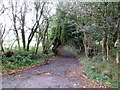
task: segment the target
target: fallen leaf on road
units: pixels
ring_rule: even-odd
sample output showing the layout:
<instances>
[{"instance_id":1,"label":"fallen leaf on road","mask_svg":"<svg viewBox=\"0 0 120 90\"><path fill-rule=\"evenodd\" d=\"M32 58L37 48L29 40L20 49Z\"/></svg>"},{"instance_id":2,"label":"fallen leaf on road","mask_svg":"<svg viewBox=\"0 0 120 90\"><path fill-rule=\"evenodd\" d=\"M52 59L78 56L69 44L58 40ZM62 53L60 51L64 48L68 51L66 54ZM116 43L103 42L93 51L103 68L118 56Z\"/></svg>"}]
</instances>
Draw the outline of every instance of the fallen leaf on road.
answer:
<instances>
[{"instance_id":1,"label":"fallen leaf on road","mask_svg":"<svg viewBox=\"0 0 120 90\"><path fill-rule=\"evenodd\" d=\"M48 72L37 72L37 75L44 75L49 76L53 74L49 72Z\"/></svg>"},{"instance_id":2,"label":"fallen leaf on road","mask_svg":"<svg viewBox=\"0 0 120 90\"><path fill-rule=\"evenodd\" d=\"M78 76L80 75L75 72L69 72L71 73L67 73L66 75L72 77Z\"/></svg>"}]
</instances>

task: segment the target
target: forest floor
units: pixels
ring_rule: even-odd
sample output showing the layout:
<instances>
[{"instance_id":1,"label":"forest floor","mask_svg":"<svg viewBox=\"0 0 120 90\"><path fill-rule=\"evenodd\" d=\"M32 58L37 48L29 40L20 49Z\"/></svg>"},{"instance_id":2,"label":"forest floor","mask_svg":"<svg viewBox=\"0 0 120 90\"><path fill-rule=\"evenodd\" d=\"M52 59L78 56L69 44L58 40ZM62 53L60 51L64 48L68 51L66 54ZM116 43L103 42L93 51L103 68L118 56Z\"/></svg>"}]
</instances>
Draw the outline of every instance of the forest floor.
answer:
<instances>
[{"instance_id":1,"label":"forest floor","mask_svg":"<svg viewBox=\"0 0 120 90\"><path fill-rule=\"evenodd\" d=\"M57 56L48 64L43 65L41 66L37 66L30 68L26 70L21 71L8 75L3 75L2 78L2 88L99 88L103 87L101 86L97 83L87 78L81 69L82 64L78 61L75 55L65 50L61 49L59 49L58 52L58 56Z\"/></svg>"}]
</instances>

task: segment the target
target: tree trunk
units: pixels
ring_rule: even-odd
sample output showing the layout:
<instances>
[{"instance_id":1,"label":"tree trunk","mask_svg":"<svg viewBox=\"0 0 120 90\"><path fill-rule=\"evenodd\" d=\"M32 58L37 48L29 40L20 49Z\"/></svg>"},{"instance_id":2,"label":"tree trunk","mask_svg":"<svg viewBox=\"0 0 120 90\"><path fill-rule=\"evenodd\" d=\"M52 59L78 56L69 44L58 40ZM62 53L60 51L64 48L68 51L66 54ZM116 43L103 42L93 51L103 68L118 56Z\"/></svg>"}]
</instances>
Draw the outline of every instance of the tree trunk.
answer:
<instances>
[{"instance_id":1,"label":"tree trunk","mask_svg":"<svg viewBox=\"0 0 120 90\"><path fill-rule=\"evenodd\" d=\"M0 51L2 51L2 31L0 29Z\"/></svg>"},{"instance_id":2,"label":"tree trunk","mask_svg":"<svg viewBox=\"0 0 120 90\"><path fill-rule=\"evenodd\" d=\"M4 52L3 42L1 38L0 41L0 51Z\"/></svg>"},{"instance_id":3,"label":"tree trunk","mask_svg":"<svg viewBox=\"0 0 120 90\"><path fill-rule=\"evenodd\" d=\"M48 48L46 44L46 36L49 25L49 21L47 19L47 24L44 32L43 39L43 44L42 42L43 48L43 53L48 54Z\"/></svg>"},{"instance_id":4,"label":"tree trunk","mask_svg":"<svg viewBox=\"0 0 120 90\"><path fill-rule=\"evenodd\" d=\"M35 53L37 54L40 42L42 39L42 37L41 39L39 35L37 42Z\"/></svg>"},{"instance_id":5,"label":"tree trunk","mask_svg":"<svg viewBox=\"0 0 120 90\"><path fill-rule=\"evenodd\" d=\"M25 37L25 33L24 29L21 30L22 36L23 49L25 50L26 46Z\"/></svg>"},{"instance_id":6,"label":"tree trunk","mask_svg":"<svg viewBox=\"0 0 120 90\"><path fill-rule=\"evenodd\" d=\"M120 57L118 51L116 54L116 62L118 65Z\"/></svg>"},{"instance_id":7,"label":"tree trunk","mask_svg":"<svg viewBox=\"0 0 120 90\"><path fill-rule=\"evenodd\" d=\"M20 43L18 31L16 25L16 18L14 14L13 15L14 26L14 30L16 37L16 41L17 39L19 50L20 48Z\"/></svg>"},{"instance_id":8,"label":"tree trunk","mask_svg":"<svg viewBox=\"0 0 120 90\"><path fill-rule=\"evenodd\" d=\"M24 26L25 28L25 22L26 10L27 6L26 8L26 1L24 4L24 9L23 13L21 10L21 24L22 29L21 30L22 42L23 46L23 50L25 50L26 46L25 33ZM23 7L21 7L21 9L22 11Z\"/></svg>"},{"instance_id":9,"label":"tree trunk","mask_svg":"<svg viewBox=\"0 0 120 90\"><path fill-rule=\"evenodd\" d=\"M31 32L28 38L27 49L27 51L29 51L29 47L34 35L37 30L38 26L39 25L37 25L34 31ZM33 27L33 29L34 29L34 28Z\"/></svg>"},{"instance_id":10,"label":"tree trunk","mask_svg":"<svg viewBox=\"0 0 120 90\"><path fill-rule=\"evenodd\" d=\"M89 59L88 54L89 54L88 50L88 46L87 37L85 31L84 32L84 39L83 44L84 42L85 53L86 59Z\"/></svg>"},{"instance_id":11,"label":"tree trunk","mask_svg":"<svg viewBox=\"0 0 120 90\"><path fill-rule=\"evenodd\" d=\"M110 56L110 53L109 48L110 50L109 44L109 40L107 38L107 44L106 42L107 46L107 60L108 60Z\"/></svg>"},{"instance_id":12,"label":"tree trunk","mask_svg":"<svg viewBox=\"0 0 120 90\"><path fill-rule=\"evenodd\" d=\"M119 63L120 61L120 54L119 56L120 52L120 18L118 18L117 27L118 32L116 44L117 48L116 58L116 62ZM118 10L120 11L119 8ZM120 3L119 2L119 4L120 4ZM120 6L119 7L120 9Z\"/></svg>"},{"instance_id":13,"label":"tree trunk","mask_svg":"<svg viewBox=\"0 0 120 90\"><path fill-rule=\"evenodd\" d=\"M25 13L22 17L21 15L22 19L22 27L21 32L22 38L23 48L25 51L26 46L25 37L25 32L24 28L25 24Z\"/></svg>"},{"instance_id":14,"label":"tree trunk","mask_svg":"<svg viewBox=\"0 0 120 90\"><path fill-rule=\"evenodd\" d=\"M18 7L14 8L13 2L11 2L12 6L12 12L13 22L14 30L17 42L18 42L18 46L20 50L20 43L19 36L16 24L17 20L17 14L16 16L17 8ZM15 5L16 7L17 5L17 1Z\"/></svg>"},{"instance_id":15,"label":"tree trunk","mask_svg":"<svg viewBox=\"0 0 120 90\"><path fill-rule=\"evenodd\" d=\"M5 24L5 26L3 32L1 27L0 34L0 49L4 54L4 49L3 44L4 40L3 39L3 35L5 34L6 28L5 30L6 26Z\"/></svg>"},{"instance_id":16,"label":"tree trunk","mask_svg":"<svg viewBox=\"0 0 120 90\"><path fill-rule=\"evenodd\" d=\"M105 61L107 56L107 51L106 44L107 38L106 33L107 32L103 31L103 36L102 45L102 49L103 61Z\"/></svg>"},{"instance_id":17,"label":"tree trunk","mask_svg":"<svg viewBox=\"0 0 120 90\"><path fill-rule=\"evenodd\" d=\"M16 24L14 28L16 30L14 30L16 34L16 41L17 39L19 49L22 49L20 47L20 43L18 31L16 28Z\"/></svg>"}]
</instances>

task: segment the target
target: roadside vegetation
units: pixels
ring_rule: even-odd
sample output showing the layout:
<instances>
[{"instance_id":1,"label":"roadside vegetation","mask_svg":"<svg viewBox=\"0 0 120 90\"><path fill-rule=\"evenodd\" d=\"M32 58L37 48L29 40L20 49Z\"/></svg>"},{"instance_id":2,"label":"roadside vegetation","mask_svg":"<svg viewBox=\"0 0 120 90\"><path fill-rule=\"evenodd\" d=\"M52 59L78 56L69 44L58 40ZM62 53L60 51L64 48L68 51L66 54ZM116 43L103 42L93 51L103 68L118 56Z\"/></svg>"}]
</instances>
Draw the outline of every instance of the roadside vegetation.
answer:
<instances>
[{"instance_id":1,"label":"roadside vegetation","mask_svg":"<svg viewBox=\"0 0 120 90\"><path fill-rule=\"evenodd\" d=\"M2 60L2 68L1 66L0 71L1 69L3 73L6 72L10 72L12 70L17 70L21 68L27 66L25 67L39 64L42 64L46 62L46 60L44 59L49 58L55 55L53 54L55 53L50 52L52 53L46 54L42 53L42 51L39 53L35 54L31 49L31 51L27 51L17 50L15 52L14 50L14 55L13 53L11 57L7 57L6 54L4 54L0 55L0 60ZM11 53L9 52L8 52L9 54Z\"/></svg>"},{"instance_id":2,"label":"roadside vegetation","mask_svg":"<svg viewBox=\"0 0 120 90\"><path fill-rule=\"evenodd\" d=\"M101 56L94 56L94 57L89 60L91 61L89 61L85 59L80 60L80 61L83 65L82 68L87 77L91 78L91 79L96 81L97 82L102 83L100 84L108 87L118 88L120 84L120 80L118 76L119 69L118 65L116 65L115 61L112 61L115 59L111 59L110 61L110 59L106 61L101 61Z\"/></svg>"}]
</instances>

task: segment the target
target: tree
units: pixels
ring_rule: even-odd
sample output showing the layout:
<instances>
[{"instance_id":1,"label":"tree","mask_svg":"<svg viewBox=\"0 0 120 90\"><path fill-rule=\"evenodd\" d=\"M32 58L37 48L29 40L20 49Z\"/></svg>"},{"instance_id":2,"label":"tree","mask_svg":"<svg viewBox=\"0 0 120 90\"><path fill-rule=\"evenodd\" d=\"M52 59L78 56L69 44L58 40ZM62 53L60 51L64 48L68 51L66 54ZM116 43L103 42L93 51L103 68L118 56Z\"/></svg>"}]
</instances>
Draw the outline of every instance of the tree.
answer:
<instances>
[{"instance_id":1,"label":"tree","mask_svg":"<svg viewBox=\"0 0 120 90\"><path fill-rule=\"evenodd\" d=\"M65 40L65 44L68 44L69 41L69 45L72 45L77 48L75 49L85 48L86 56L87 58L92 55L96 55L96 47L98 47L103 48L101 50L99 49L100 52L98 53L101 54L102 52L103 61L108 60L111 56L112 48L114 48L114 45L117 39L117 36L118 30L116 29L117 19L115 19L118 15L118 5L115 1L114 3L110 2L88 3L82 3L78 1L76 2L60 2L58 5L56 13L57 18L56 19L56 27L57 31L61 36L61 41L64 42ZM57 36L59 36L58 33ZM84 48L83 46L84 44ZM101 44L101 47L100 46Z\"/></svg>"},{"instance_id":2,"label":"tree","mask_svg":"<svg viewBox=\"0 0 120 90\"><path fill-rule=\"evenodd\" d=\"M120 3L118 3L118 13L119 11L118 16L118 17L117 21L118 19L117 24L117 31L118 29L117 39L115 44L118 50L117 49L116 56L116 62L119 63L120 61L120 54L119 56L120 50L120 11L119 13L120 9Z\"/></svg>"},{"instance_id":3,"label":"tree","mask_svg":"<svg viewBox=\"0 0 120 90\"><path fill-rule=\"evenodd\" d=\"M0 30L1 28L0 33L0 49L3 53L5 51L4 48L3 44L4 40L3 41L6 29L6 24L3 28L3 25L0 25Z\"/></svg>"},{"instance_id":4,"label":"tree","mask_svg":"<svg viewBox=\"0 0 120 90\"><path fill-rule=\"evenodd\" d=\"M16 5L14 5L12 0L11 0L10 4L11 3L12 10L12 14L13 26L14 27L13 31L15 32L16 40L17 40L19 49L20 49L20 42L19 35L17 27L17 4L18 4L16 0L15 4Z\"/></svg>"},{"instance_id":5,"label":"tree","mask_svg":"<svg viewBox=\"0 0 120 90\"><path fill-rule=\"evenodd\" d=\"M21 26L21 33L22 39L23 47L24 51L26 49L26 45L25 34L25 21L27 8L26 3L25 1L21 8L21 19L20 18ZM22 12L23 9L25 11Z\"/></svg>"},{"instance_id":6,"label":"tree","mask_svg":"<svg viewBox=\"0 0 120 90\"><path fill-rule=\"evenodd\" d=\"M43 12L45 4L45 2L41 2L43 3L35 3L36 7L36 21L32 28L28 38L27 49L28 52L29 50L29 46L32 40L34 35L38 28L40 24L39 23L41 19ZM39 9L39 5L41 4L42 5L41 9ZM40 10L39 17L38 14L38 10Z\"/></svg>"}]
</instances>

